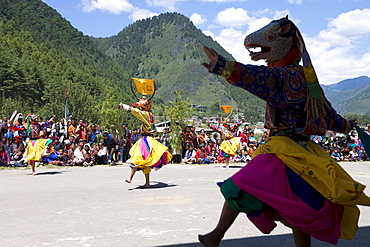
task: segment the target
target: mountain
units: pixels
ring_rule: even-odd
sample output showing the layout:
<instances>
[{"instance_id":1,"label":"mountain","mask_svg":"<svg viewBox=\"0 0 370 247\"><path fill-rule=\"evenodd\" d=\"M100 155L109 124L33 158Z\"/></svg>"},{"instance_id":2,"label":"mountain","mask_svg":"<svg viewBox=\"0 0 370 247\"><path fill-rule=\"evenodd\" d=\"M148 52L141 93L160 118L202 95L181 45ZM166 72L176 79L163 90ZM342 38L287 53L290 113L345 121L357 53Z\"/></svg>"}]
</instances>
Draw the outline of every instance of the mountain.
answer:
<instances>
[{"instance_id":1,"label":"mountain","mask_svg":"<svg viewBox=\"0 0 370 247\"><path fill-rule=\"evenodd\" d=\"M261 115L263 108L263 102L248 92L230 85L223 79L209 73L201 64L208 61L203 50L203 46L211 47L228 59L233 60L235 59L210 37L205 35L193 25L189 18L177 13L167 13L147 19L138 21L125 28L115 36L107 38L97 38L93 40L98 47L124 68L128 69L133 77L155 79L157 91L154 100L158 103L164 103L175 98L174 91L183 90L183 99L189 98L189 104L202 105L209 109L214 110L207 113L219 113L220 105L233 105L235 110L240 102L240 110L249 117Z\"/></svg>"},{"instance_id":2,"label":"mountain","mask_svg":"<svg viewBox=\"0 0 370 247\"><path fill-rule=\"evenodd\" d=\"M130 74L99 49L95 45L91 39L75 28L56 11L40 0L0 0L0 102L2 106L0 110L2 115L9 116L15 109L24 113L32 113L39 114L45 117L55 113L58 118L64 117L64 105L68 99L69 109L73 116L95 122L102 120L103 111L113 107L113 102L130 100L130 96L117 92L128 91L127 83L130 79ZM112 106L104 106L105 101L110 101Z\"/></svg>"},{"instance_id":3,"label":"mountain","mask_svg":"<svg viewBox=\"0 0 370 247\"><path fill-rule=\"evenodd\" d=\"M370 115L370 110L368 106L370 103L370 78L366 76L362 76L357 78L343 80L335 84L327 85L322 85L322 86L327 97L334 107L340 114L344 115L348 113L356 113L362 115Z\"/></svg>"},{"instance_id":4,"label":"mountain","mask_svg":"<svg viewBox=\"0 0 370 247\"><path fill-rule=\"evenodd\" d=\"M370 78L366 76L362 76L360 77L343 80L337 83L329 85L322 85L323 90L324 88L325 95L329 96L330 95L353 89L358 89L370 84Z\"/></svg>"}]
</instances>

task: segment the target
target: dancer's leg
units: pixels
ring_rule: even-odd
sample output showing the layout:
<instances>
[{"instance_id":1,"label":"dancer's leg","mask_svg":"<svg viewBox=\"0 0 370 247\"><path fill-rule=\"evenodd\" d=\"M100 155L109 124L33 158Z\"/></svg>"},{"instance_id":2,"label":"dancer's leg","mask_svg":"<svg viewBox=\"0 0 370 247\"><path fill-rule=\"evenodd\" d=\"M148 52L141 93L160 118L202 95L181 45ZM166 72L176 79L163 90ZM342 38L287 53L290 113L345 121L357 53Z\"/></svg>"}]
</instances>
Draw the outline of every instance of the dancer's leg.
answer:
<instances>
[{"instance_id":1,"label":"dancer's leg","mask_svg":"<svg viewBox=\"0 0 370 247\"><path fill-rule=\"evenodd\" d=\"M309 235L305 233L301 230L300 229L296 230L293 229L293 233L295 244L296 247L311 247L311 239Z\"/></svg>"},{"instance_id":2,"label":"dancer's leg","mask_svg":"<svg viewBox=\"0 0 370 247\"><path fill-rule=\"evenodd\" d=\"M36 170L35 172L35 168L36 164L34 160L31 160L30 162L32 169L32 175L37 175Z\"/></svg>"},{"instance_id":3,"label":"dancer's leg","mask_svg":"<svg viewBox=\"0 0 370 247\"><path fill-rule=\"evenodd\" d=\"M131 182L137 170L137 168L136 167L132 167L131 170L131 172L128 180L124 180L128 183L132 183Z\"/></svg>"},{"instance_id":4,"label":"dancer's leg","mask_svg":"<svg viewBox=\"0 0 370 247\"><path fill-rule=\"evenodd\" d=\"M229 157L225 157L225 162L226 168L229 168Z\"/></svg>"},{"instance_id":5,"label":"dancer's leg","mask_svg":"<svg viewBox=\"0 0 370 247\"><path fill-rule=\"evenodd\" d=\"M233 210L227 202L225 201L219 220L217 225L213 231L205 235L198 235L198 238L202 245L208 247L214 247L219 245L226 232L233 223L238 215L240 213L238 212Z\"/></svg>"},{"instance_id":6,"label":"dancer's leg","mask_svg":"<svg viewBox=\"0 0 370 247\"><path fill-rule=\"evenodd\" d=\"M150 173L144 174L145 176L145 185L144 183L143 187L148 188L150 188Z\"/></svg>"}]
</instances>

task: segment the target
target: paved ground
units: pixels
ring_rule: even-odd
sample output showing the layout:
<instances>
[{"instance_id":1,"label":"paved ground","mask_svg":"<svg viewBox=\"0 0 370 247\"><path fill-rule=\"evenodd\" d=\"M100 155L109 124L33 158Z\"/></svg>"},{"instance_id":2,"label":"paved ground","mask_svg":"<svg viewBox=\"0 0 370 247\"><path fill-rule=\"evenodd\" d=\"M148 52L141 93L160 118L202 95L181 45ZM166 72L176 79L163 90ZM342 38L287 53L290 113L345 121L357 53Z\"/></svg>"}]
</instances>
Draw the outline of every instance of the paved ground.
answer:
<instances>
[{"instance_id":1,"label":"paved ground","mask_svg":"<svg viewBox=\"0 0 370 247\"><path fill-rule=\"evenodd\" d=\"M138 187L144 180L144 176L139 172L131 185L124 182L130 171L128 166L106 166L87 168L78 167L55 169L37 168L39 176L32 176L30 169L12 170L0 170L0 246L122 246L126 247L167 246L193 247L201 245L197 243L197 235L207 233L214 227L224 201L215 183L227 178L242 167L238 166L227 169L217 165L204 166L171 164L157 172L152 172L151 181L154 188L142 189ZM282 247L293 246L293 240L288 229L280 225L269 235L263 235L248 221L244 215L240 215L225 237L221 246L259 246L263 247L276 246ZM339 246L370 246L370 208L361 207L360 229L353 241L340 241ZM369 186L366 191L370 196L370 163L342 163L343 167L357 180ZM313 246L323 247L332 245L314 240Z\"/></svg>"}]
</instances>

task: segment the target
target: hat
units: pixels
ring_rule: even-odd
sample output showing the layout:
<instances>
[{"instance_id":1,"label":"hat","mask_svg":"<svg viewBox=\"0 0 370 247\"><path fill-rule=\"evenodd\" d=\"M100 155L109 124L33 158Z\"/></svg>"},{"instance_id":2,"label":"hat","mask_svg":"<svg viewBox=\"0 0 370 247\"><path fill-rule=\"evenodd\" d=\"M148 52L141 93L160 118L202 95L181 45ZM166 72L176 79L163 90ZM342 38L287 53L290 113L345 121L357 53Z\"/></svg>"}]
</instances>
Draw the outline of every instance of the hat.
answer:
<instances>
[{"instance_id":1,"label":"hat","mask_svg":"<svg viewBox=\"0 0 370 247\"><path fill-rule=\"evenodd\" d=\"M106 131L105 130L102 134L103 137L105 137L109 135L110 134Z\"/></svg>"}]
</instances>

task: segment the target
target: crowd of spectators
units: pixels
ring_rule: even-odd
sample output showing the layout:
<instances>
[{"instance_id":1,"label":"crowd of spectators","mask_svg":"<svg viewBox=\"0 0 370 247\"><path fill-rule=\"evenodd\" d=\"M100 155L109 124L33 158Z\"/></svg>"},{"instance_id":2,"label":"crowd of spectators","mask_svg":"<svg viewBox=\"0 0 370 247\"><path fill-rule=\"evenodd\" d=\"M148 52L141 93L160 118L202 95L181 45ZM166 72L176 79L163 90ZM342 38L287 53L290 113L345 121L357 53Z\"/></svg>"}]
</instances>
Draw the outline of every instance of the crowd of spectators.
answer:
<instances>
[{"instance_id":1,"label":"crowd of spectators","mask_svg":"<svg viewBox=\"0 0 370 247\"><path fill-rule=\"evenodd\" d=\"M98 164L107 164L114 165L120 162L126 162L129 157L129 148L141 137L139 129L129 130L127 123L122 123L122 130L103 130L102 126L92 124L88 124L82 120L72 118L68 120L64 118L55 121L55 116L50 117L45 121L39 116L29 114L27 117L18 116L15 121L4 116L0 124L0 166L27 166L27 145L30 140L45 139L52 140L51 144L47 146L42 154L42 159L41 163L46 163L54 165L71 166L77 165L84 166L92 166Z\"/></svg>"},{"instance_id":2,"label":"crowd of spectators","mask_svg":"<svg viewBox=\"0 0 370 247\"><path fill-rule=\"evenodd\" d=\"M129 129L128 123L123 123L119 130L103 130L100 125L88 124L81 120L63 118L58 120L53 116L44 121L38 116L30 114L26 117L18 116L14 119L10 120L5 116L0 124L0 166L27 166L27 144L30 140L39 139L49 139L53 141L44 151L42 155L42 163L65 166L91 166L99 164L108 164L113 165L126 162L129 158L129 148L141 137L140 128ZM187 164L199 164L224 163L219 147L222 142L219 133L203 129L197 132L194 126L187 126L180 134L182 138L182 158L179 162ZM355 131L351 131L347 136L329 131L324 137L313 135L312 140L322 146L336 161L364 161L369 159L364 148ZM230 158L230 162L248 163L255 149L266 141L269 133L265 130L257 138L249 125L245 125L233 133L235 137L240 137L240 144L238 154ZM172 134L170 128L164 128L163 133L157 133L154 137L171 151L170 140ZM370 124L365 130L369 133Z\"/></svg>"},{"instance_id":3,"label":"crowd of spectators","mask_svg":"<svg viewBox=\"0 0 370 247\"><path fill-rule=\"evenodd\" d=\"M224 158L220 155L220 150L219 148L222 141L218 133L216 132L206 132L203 128L198 134L193 126L188 126L183 133L183 146L182 163L187 164L195 164L224 163ZM329 155L338 161L367 161L369 158L355 130L346 135L329 131L328 131L325 136L312 136L312 140L325 149ZM264 130L257 139L253 130L247 125L233 133L235 137L240 137L241 142L239 147L238 154L230 158L230 162L235 163L239 162L244 163L248 163L257 147L265 142L268 137L268 131ZM369 134L370 124L365 129L365 133Z\"/></svg>"}]
</instances>

